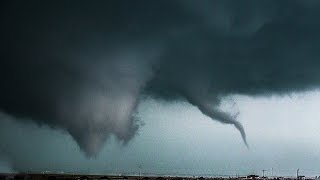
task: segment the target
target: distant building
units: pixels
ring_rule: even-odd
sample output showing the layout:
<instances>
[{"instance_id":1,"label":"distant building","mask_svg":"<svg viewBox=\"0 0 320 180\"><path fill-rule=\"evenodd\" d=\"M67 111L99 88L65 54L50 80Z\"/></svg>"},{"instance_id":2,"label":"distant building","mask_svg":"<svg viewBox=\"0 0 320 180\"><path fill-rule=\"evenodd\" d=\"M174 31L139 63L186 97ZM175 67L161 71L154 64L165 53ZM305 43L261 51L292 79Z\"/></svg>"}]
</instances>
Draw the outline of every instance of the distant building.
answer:
<instances>
[{"instance_id":1,"label":"distant building","mask_svg":"<svg viewBox=\"0 0 320 180\"><path fill-rule=\"evenodd\" d=\"M247 179L255 180L253 179L258 179L260 177L257 175L249 175L248 174Z\"/></svg>"},{"instance_id":2,"label":"distant building","mask_svg":"<svg viewBox=\"0 0 320 180\"><path fill-rule=\"evenodd\" d=\"M106 176L103 176L99 178L102 180L109 180L110 178Z\"/></svg>"}]
</instances>

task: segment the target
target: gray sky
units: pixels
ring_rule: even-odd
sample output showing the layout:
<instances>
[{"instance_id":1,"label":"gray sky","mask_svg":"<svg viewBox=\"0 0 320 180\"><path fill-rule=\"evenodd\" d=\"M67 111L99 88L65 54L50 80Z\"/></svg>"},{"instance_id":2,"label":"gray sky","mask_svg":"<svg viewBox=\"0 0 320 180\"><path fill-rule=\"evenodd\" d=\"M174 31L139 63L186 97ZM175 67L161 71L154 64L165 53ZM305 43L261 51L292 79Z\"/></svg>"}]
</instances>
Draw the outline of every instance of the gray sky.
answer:
<instances>
[{"instance_id":1,"label":"gray sky","mask_svg":"<svg viewBox=\"0 0 320 180\"><path fill-rule=\"evenodd\" d=\"M318 173L319 153L319 120L318 105L320 101L319 94L315 90L320 90L320 0L272 0L268 1L208 0L166 0L156 1L144 0L74 1L0 1L0 83L0 158L3 171L10 169L21 171L57 171L103 173L136 173L140 164L146 173L158 174L222 174L229 175L253 173L260 173L262 169L274 169L274 173L280 175L294 175L296 169L300 168L302 174L311 175Z\"/></svg>"},{"instance_id":2,"label":"gray sky","mask_svg":"<svg viewBox=\"0 0 320 180\"><path fill-rule=\"evenodd\" d=\"M86 158L70 135L60 130L54 130L44 126L40 127L32 123L24 123L18 122L9 117L1 117L5 120L1 128L0 134L2 145L10 151L10 157L0 163L1 171L7 171L15 162L18 169L24 171L41 171L45 170L89 173L137 173L140 164L144 173L157 174L199 174L230 175L254 173L261 174L262 169L270 170L265 173L271 174L271 168L274 168L273 175L295 175L296 168L300 168L301 174L313 176L319 175L320 149L319 136L320 138L319 123L320 114L318 112L320 97L320 92L310 92L305 94L294 94L290 96L261 98L251 98L243 96L227 97L222 103L221 107L234 113L240 110L239 119L243 124L247 132L250 149L246 148L234 127L224 125L205 116L195 107L185 102L173 102L157 101L150 99L145 100L139 105L138 110L144 124L140 129L137 135L127 145L122 145L113 139L107 142L102 151L98 156L92 159Z\"/></svg>"}]
</instances>

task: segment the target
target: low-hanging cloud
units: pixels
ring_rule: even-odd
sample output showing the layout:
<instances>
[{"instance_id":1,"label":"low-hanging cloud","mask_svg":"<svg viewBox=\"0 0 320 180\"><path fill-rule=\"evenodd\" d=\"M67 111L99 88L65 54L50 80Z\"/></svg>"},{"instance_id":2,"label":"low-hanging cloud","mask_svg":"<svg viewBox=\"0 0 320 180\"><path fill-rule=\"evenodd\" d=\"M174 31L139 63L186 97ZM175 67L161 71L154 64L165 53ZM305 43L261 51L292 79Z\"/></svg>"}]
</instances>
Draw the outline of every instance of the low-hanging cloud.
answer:
<instances>
[{"instance_id":1,"label":"low-hanging cloud","mask_svg":"<svg viewBox=\"0 0 320 180\"><path fill-rule=\"evenodd\" d=\"M246 145L246 135L243 127L236 117L222 111L218 108L221 98L232 94L259 95L282 94L319 88L320 82L320 39L319 35L320 25L317 20L320 16L319 5L316 1L270 1L266 2L248 1L209 1L176 0L152 1L111 0L104 2L70 2L14 1L2 2L1 11L1 50L0 73L1 77L0 100L0 110L21 120L30 119L40 124L47 124L54 128L60 128L69 132L88 156L96 155L111 134L123 141L131 140L139 126L133 116L141 95L170 100L183 99L198 107L202 113L222 123L234 125L240 132Z\"/></svg>"}]
</instances>

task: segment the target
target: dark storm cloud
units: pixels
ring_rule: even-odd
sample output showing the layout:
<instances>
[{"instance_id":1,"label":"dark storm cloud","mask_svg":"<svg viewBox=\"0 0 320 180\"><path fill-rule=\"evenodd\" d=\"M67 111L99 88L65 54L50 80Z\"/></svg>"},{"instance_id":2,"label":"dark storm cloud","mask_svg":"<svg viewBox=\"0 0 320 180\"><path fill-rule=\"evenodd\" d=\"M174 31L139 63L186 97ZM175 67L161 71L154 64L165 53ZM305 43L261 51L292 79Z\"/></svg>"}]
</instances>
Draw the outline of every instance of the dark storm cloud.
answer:
<instances>
[{"instance_id":1,"label":"dark storm cloud","mask_svg":"<svg viewBox=\"0 0 320 180\"><path fill-rule=\"evenodd\" d=\"M109 135L114 135L120 139L126 141L131 139L138 127L134 115L136 106L142 94L169 100L184 99L199 108L202 113L222 123L234 125L241 133L243 140L247 143L244 129L234 116L221 111L218 106L222 97L233 94L258 95L281 94L318 88L320 84L320 46L319 29L320 7L317 1L201 1L184 0L169 1L133 1L116 0L110 1L79 2L63 1L46 2L40 1L17 1L1 2L1 56L0 69L1 73L0 104L1 110L20 119L31 119L40 124L47 124L52 127L65 129L72 135L82 149L90 156L98 152Z\"/></svg>"}]
</instances>

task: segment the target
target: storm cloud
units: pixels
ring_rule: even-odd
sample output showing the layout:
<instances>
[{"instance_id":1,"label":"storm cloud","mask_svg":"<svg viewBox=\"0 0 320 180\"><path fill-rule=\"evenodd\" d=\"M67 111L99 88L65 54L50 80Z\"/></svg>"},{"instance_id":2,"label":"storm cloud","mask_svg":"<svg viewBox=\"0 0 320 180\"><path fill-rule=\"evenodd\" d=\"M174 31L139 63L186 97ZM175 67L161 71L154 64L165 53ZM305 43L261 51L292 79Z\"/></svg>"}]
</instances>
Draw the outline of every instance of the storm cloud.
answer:
<instances>
[{"instance_id":1,"label":"storm cloud","mask_svg":"<svg viewBox=\"0 0 320 180\"><path fill-rule=\"evenodd\" d=\"M202 113L222 123L234 125L240 132L246 145L246 135L241 123L236 120L236 116L222 111L218 108L222 97L238 94L251 96L293 93L316 89L320 86L320 30L320 7L317 1L216 1L171 0L153 1L111 0L102 2L58 1L51 2L37 1L14 1L2 2L0 14L1 27L0 96L0 110L22 121L30 120L40 124L46 124L53 128L60 128L68 131L88 156L96 155L110 135L114 135L120 140L126 142L134 136L139 126L135 116L137 103L145 96L173 101L179 100L186 101L199 108Z\"/></svg>"}]
</instances>

